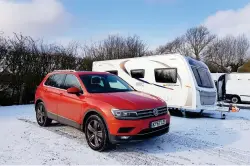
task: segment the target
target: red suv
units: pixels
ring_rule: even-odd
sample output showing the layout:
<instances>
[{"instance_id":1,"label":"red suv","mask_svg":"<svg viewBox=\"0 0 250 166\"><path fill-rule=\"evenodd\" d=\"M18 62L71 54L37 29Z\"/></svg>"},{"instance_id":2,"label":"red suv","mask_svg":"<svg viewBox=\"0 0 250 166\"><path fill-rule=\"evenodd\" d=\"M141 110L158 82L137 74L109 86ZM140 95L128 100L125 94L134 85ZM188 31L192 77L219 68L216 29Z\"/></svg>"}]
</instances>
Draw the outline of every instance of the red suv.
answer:
<instances>
[{"instance_id":1,"label":"red suv","mask_svg":"<svg viewBox=\"0 0 250 166\"><path fill-rule=\"evenodd\" d=\"M64 124L69 125L82 130L85 133L88 144L93 150L101 151L113 144L117 144L130 141L139 140L161 135L169 131L170 117L166 103L160 98L144 93L137 91L127 83L119 77L110 73L100 72L87 72L78 71L62 70L60 71L55 71L47 75L38 87L35 96L35 103L36 117L37 121L40 126L48 126L54 120Z\"/></svg>"}]
</instances>

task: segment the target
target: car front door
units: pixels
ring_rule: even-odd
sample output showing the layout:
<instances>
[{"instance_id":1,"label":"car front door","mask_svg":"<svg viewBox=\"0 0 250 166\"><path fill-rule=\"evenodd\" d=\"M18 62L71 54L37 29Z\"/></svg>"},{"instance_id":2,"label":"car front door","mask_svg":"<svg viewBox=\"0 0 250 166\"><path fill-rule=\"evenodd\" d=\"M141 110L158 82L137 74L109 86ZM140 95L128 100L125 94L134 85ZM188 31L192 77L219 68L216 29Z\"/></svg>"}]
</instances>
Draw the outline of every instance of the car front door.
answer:
<instances>
[{"instance_id":1,"label":"car front door","mask_svg":"<svg viewBox=\"0 0 250 166\"><path fill-rule=\"evenodd\" d=\"M67 124L76 127L80 127L78 126L82 119L81 118L81 113L83 108L84 100L83 94L78 95L74 94L71 94L67 93L67 89L72 87L76 87L80 89L82 92L82 88L80 83L78 79L75 75L71 74L67 74L65 80L63 87L65 90L60 95L60 100L58 104L58 112L60 120Z\"/></svg>"}]
</instances>

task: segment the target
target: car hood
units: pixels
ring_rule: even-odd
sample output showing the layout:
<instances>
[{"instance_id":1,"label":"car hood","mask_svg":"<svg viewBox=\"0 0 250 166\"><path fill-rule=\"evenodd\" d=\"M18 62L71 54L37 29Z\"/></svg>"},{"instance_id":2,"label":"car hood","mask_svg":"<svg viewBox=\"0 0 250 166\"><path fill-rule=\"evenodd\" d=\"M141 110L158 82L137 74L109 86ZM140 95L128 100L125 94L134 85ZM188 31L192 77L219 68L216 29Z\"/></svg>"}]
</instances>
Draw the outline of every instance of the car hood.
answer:
<instances>
[{"instance_id":1,"label":"car hood","mask_svg":"<svg viewBox=\"0 0 250 166\"><path fill-rule=\"evenodd\" d=\"M148 109L165 106L165 102L157 97L146 93L135 91L131 91L133 92L122 92L108 93L104 93L92 94L93 97L97 99L107 103L118 109L124 109L135 110Z\"/></svg>"}]
</instances>

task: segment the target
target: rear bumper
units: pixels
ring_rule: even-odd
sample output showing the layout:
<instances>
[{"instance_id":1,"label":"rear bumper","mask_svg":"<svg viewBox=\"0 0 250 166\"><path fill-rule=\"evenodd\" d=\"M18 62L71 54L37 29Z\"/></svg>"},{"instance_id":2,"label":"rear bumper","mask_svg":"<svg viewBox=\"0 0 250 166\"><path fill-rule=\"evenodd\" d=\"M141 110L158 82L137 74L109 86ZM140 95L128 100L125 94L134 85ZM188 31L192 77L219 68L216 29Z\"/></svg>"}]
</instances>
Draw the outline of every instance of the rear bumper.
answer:
<instances>
[{"instance_id":1,"label":"rear bumper","mask_svg":"<svg viewBox=\"0 0 250 166\"><path fill-rule=\"evenodd\" d=\"M140 141L151 138L163 135L169 132L169 124L153 129L148 128L146 129L141 130L138 134L134 135L109 135L110 142L113 144L125 143L129 142ZM125 139L123 138L124 136L128 138Z\"/></svg>"},{"instance_id":2,"label":"rear bumper","mask_svg":"<svg viewBox=\"0 0 250 166\"><path fill-rule=\"evenodd\" d=\"M169 108L169 110L174 112L175 111L188 112L199 113L205 111L214 111L218 108L217 107L216 105L206 105L198 107L196 109L180 107L181 108Z\"/></svg>"}]
</instances>

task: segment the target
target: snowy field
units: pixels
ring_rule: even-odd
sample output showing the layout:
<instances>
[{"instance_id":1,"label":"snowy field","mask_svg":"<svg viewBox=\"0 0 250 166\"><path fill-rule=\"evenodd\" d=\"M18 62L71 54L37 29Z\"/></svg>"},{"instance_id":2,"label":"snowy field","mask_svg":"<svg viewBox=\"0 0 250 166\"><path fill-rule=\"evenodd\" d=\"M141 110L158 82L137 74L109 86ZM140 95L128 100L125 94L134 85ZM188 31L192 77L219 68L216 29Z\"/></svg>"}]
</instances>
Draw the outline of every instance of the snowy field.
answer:
<instances>
[{"instance_id":1,"label":"snowy field","mask_svg":"<svg viewBox=\"0 0 250 166\"><path fill-rule=\"evenodd\" d=\"M78 130L62 125L54 125L50 127L44 128L39 127L36 123L33 105L20 106L0 107L0 124L1 128L0 141L0 164L88 164L109 165L126 164L141 165L196 164L250 164L250 110L242 110L238 113L230 113L225 120L219 119L219 114L210 115L200 118L193 118L171 117L171 128L169 133L160 137L137 143L132 143L119 146L112 150L107 152L96 152L90 149L86 143L84 134Z\"/></svg>"}]
</instances>

